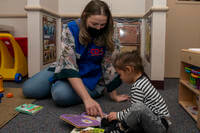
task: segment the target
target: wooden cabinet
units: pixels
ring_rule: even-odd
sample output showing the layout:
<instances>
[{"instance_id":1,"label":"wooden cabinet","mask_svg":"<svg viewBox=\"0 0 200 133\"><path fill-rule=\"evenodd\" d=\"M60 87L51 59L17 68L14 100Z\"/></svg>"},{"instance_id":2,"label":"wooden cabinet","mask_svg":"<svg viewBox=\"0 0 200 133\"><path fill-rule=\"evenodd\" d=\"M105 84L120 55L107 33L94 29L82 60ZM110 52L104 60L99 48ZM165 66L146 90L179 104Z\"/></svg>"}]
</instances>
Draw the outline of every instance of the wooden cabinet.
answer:
<instances>
[{"instance_id":1,"label":"wooden cabinet","mask_svg":"<svg viewBox=\"0 0 200 133\"><path fill-rule=\"evenodd\" d=\"M187 72L185 68L188 67L199 67L200 69L200 51L196 51L187 49L182 49L181 52L180 76L179 89L179 95L178 99L179 103L190 115L197 123L198 128L200 129L200 94L200 90L196 88L196 86L191 84L190 82L191 74Z\"/></svg>"}]
</instances>

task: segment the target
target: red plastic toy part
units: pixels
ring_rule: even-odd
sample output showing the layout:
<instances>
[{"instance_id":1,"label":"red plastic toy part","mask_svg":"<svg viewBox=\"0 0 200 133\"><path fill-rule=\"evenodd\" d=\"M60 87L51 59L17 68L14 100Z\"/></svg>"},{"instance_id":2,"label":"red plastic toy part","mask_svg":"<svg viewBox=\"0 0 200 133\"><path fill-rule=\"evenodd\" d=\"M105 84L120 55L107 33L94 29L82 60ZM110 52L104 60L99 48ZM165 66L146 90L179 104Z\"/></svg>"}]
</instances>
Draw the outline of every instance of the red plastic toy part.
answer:
<instances>
[{"instance_id":1,"label":"red plastic toy part","mask_svg":"<svg viewBox=\"0 0 200 133\"><path fill-rule=\"evenodd\" d=\"M6 96L8 98L12 98L13 96L13 94L11 93L7 93Z\"/></svg>"}]
</instances>

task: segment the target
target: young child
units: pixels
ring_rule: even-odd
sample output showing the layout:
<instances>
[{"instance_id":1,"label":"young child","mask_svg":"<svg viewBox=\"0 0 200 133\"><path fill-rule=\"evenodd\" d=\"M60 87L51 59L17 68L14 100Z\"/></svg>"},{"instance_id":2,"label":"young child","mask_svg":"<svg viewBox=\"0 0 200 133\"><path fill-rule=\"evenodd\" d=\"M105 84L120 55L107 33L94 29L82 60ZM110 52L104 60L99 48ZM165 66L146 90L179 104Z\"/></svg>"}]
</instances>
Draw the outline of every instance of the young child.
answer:
<instances>
[{"instance_id":1,"label":"young child","mask_svg":"<svg viewBox=\"0 0 200 133\"><path fill-rule=\"evenodd\" d=\"M119 122L117 125L119 126L118 131L110 131L113 132L131 132L133 133L141 131L147 133L166 133L169 125L170 123L169 119L170 117L167 106L164 100L157 90L152 84L148 77L144 74L144 68L143 70L142 60L138 53L133 51L134 52L124 52L116 56L116 57L113 62L113 64L120 77L123 82L133 85L130 89L130 98L131 106L119 112L110 112L106 118L110 121L114 121L118 120Z\"/></svg>"}]
</instances>

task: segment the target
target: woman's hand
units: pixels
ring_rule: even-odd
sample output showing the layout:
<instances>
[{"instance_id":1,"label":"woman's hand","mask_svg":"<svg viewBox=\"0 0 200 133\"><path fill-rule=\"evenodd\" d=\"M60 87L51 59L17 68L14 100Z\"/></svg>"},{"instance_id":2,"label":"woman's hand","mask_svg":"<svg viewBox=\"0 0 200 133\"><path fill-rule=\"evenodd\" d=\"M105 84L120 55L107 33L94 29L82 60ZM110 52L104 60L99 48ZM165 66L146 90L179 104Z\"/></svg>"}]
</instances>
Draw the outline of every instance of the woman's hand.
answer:
<instances>
[{"instance_id":1,"label":"woman's hand","mask_svg":"<svg viewBox=\"0 0 200 133\"><path fill-rule=\"evenodd\" d=\"M103 118L103 115L102 110L100 106L94 99L90 98L88 98L88 99L84 101L85 108L88 115L95 116L101 116L99 117Z\"/></svg>"},{"instance_id":2,"label":"woman's hand","mask_svg":"<svg viewBox=\"0 0 200 133\"><path fill-rule=\"evenodd\" d=\"M130 97L126 94L124 94L118 95L116 90L115 90L111 92L110 95L111 99L117 102L120 102L125 101L130 99Z\"/></svg>"},{"instance_id":3,"label":"woman's hand","mask_svg":"<svg viewBox=\"0 0 200 133\"><path fill-rule=\"evenodd\" d=\"M68 78L69 81L76 92L81 98L84 104L87 114L93 116L98 116L98 115L102 117L103 117L102 109L101 108L99 104L92 98L91 97L89 94L82 81L82 79L78 78Z\"/></svg>"},{"instance_id":4,"label":"woman's hand","mask_svg":"<svg viewBox=\"0 0 200 133\"><path fill-rule=\"evenodd\" d=\"M117 112L111 112L107 115L107 119L110 120L108 121L117 120Z\"/></svg>"}]
</instances>

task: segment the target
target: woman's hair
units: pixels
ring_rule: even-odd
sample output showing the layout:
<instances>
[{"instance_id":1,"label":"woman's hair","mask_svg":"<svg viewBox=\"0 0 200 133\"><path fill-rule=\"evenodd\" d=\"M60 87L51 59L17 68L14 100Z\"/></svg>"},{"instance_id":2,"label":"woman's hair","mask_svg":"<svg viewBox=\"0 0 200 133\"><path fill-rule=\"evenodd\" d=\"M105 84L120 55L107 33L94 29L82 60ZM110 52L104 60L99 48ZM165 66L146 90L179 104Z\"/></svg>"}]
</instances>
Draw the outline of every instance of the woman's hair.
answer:
<instances>
[{"instance_id":1,"label":"woman's hair","mask_svg":"<svg viewBox=\"0 0 200 133\"><path fill-rule=\"evenodd\" d=\"M91 41L92 40L90 35L89 34L87 30L87 25L86 23L88 18L92 15L103 15L107 16L107 23L105 27L104 26L104 31L102 35L101 35L97 38L95 38L94 43L98 46L106 46L106 47L109 51L113 51L114 49L114 45L113 38L112 40L114 30L113 25L113 19L110 11L108 5L104 2L100 0L91 0L86 6L83 11L81 15L80 28L79 39L80 43L87 46Z\"/></svg>"},{"instance_id":2,"label":"woman's hair","mask_svg":"<svg viewBox=\"0 0 200 133\"><path fill-rule=\"evenodd\" d=\"M134 67L134 71L137 72L135 73L142 72L143 74L144 70L141 57L137 51L129 51L127 52L123 52L119 54L117 54L113 61L113 63L114 67L121 70L125 70L126 68L126 66L130 66Z\"/></svg>"}]
</instances>

